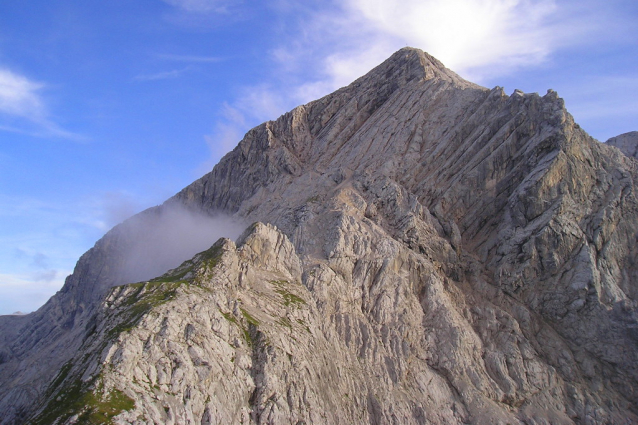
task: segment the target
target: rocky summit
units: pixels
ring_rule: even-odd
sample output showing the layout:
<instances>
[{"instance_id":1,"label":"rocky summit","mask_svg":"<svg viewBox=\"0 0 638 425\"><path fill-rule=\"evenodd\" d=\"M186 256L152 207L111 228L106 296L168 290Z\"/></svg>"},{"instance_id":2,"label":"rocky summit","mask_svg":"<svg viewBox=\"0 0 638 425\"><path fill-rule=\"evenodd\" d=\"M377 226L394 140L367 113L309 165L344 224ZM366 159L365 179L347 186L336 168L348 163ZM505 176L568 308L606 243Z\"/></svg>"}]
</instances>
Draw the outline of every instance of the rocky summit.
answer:
<instances>
[{"instance_id":1,"label":"rocky summit","mask_svg":"<svg viewBox=\"0 0 638 425\"><path fill-rule=\"evenodd\" d=\"M144 212L115 227L82 256L61 290L37 311L26 316L0 316L0 408L2 424L516 424L638 424L638 162L615 147L595 141L573 121L556 92L506 95L500 86L490 90L464 80L423 51L406 47L347 87L253 128L213 170L159 206ZM152 241L171 224L171 212L176 208L209 217L229 216L249 225L238 239L209 240L202 252L144 276L132 274L129 267L155 256L130 256L130 248L141 241ZM629 153L624 136L620 148Z\"/></svg>"}]
</instances>

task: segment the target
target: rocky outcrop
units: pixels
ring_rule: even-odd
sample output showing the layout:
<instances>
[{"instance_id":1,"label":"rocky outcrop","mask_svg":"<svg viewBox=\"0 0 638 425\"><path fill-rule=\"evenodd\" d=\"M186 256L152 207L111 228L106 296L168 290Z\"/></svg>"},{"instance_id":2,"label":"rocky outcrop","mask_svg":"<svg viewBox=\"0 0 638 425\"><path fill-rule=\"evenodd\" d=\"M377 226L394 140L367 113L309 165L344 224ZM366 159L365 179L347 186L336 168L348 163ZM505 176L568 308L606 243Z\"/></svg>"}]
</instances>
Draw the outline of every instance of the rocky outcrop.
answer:
<instances>
[{"instance_id":1,"label":"rocky outcrop","mask_svg":"<svg viewBox=\"0 0 638 425\"><path fill-rule=\"evenodd\" d=\"M19 424L33 405L33 400L42 395L58 370L75 354L102 298L111 287L160 275L169 268L176 266L197 252L210 246L219 236L219 227L223 227L226 235L238 234L237 224L227 218L215 218L169 203L152 208L118 225L110 231L79 259L73 274L67 278L64 287L39 310L26 316L0 316L0 383L0 411L8 413L0 416L0 423L12 423L14 416Z\"/></svg>"},{"instance_id":2,"label":"rocky outcrop","mask_svg":"<svg viewBox=\"0 0 638 425\"><path fill-rule=\"evenodd\" d=\"M631 131L609 139L604 143L616 147L622 151L626 155L634 158L638 158L638 131Z\"/></svg>"},{"instance_id":3,"label":"rocky outcrop","mask_svg":"<svg viewBox=\"0 0 638 425\"><path fill-rule=\"evenodd\" d=\"M97 259L116 259L137 223L124 233L113 230L80 263L62 291L34 316L49 317L55 304L61 319L48 325L58 344L38 333L34 318L23 319L20 332L4 337L6 360L0 367L2 408L13 409L3 423L12 423L20 412L34 423L72 423L87 419L117 423L430 423L611 424L638 423L638 331L636 272L637 203L635 193L636 161L591 138L574 122L556 93L506 95L501 88L489 90L464 81L426 53L406 47L350 86L254 128L212 171L158 208L176 205L210 214L228 213L254 224L236 243L225 239L160 278L135 284L118 281L117 268ZM33 369L34 355L18 349L27 343L37 347L58 347L57 363ZM21 409L20 389L28 385L35 403ZM83 306L69 323L68 306ZM144 232L155 233L154 225L144 225Z\"/></svg>"}]
</instances>

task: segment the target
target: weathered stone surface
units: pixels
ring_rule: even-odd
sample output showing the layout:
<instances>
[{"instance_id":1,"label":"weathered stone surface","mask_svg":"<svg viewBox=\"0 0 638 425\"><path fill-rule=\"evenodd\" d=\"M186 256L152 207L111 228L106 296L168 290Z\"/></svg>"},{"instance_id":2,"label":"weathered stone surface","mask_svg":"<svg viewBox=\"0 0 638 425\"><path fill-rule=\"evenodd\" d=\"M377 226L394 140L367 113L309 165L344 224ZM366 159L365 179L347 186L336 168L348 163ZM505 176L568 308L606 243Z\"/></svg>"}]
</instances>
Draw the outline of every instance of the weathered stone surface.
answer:
<instances>
[{"instance_id":1,"label":"weathered stone surface","mask_svg":"<svg viewBox=\"0 0 638 425\"><path fill-rule=\"evenodd\" d=\"M90 414L114 414L113 423L190 423L601 424L638 424L638 329L636 272L638 220L636 161L589 137L573 120L556 93L506 95L501 88L489 90L464 81L422 51L406 48L349 86L255 128L209 173L158 208L180 205L212 214L224 212L254 224L235 243L226 239L162 277L149 282L124 285L117 265L123 248L138 226L115 228L82 258L63 290L38 312L19 320L18 330L4 333L10 320L2 317L0 408L10 412L1 423L14 423L19 413L41 423L73 423Z\"/></svg>"},{"instance_id":2,"label":"weathered stone surface","mask_svg":"<svg viewBox=\"0 0 638 425\"><path fill-rule=\"evenodd\" d=\"M609 145L614 146L621 150L625 155L635 158L638 158L638 131L631 131L633 132L624 133L618 136L608 139L605 143Z\"/></svg>"}]
</instances>

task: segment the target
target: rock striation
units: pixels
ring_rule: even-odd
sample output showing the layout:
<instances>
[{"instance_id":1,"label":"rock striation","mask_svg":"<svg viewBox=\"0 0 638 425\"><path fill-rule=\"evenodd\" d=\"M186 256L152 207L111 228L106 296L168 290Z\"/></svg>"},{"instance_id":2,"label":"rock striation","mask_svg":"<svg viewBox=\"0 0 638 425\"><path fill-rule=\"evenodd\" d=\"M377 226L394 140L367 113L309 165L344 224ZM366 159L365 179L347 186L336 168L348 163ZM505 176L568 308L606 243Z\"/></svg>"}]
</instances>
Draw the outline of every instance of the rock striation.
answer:
<instances>
[{"instance_id":1,"label":"rock striation","mask_svg":"<svg viewBox=\"0 0 638 425\"><path fill-rule=\"evenodd\" d=\"M62 290L41 309L27 316L0 316L0 411L6 412L0 423L271 424L638 424L638 312L637 307L638 163L614 148L595 141L577 125L556 93L506 95L500 87L490 90L465 81L423 51L405 47L353 84L252 129L213 170L162 205L114 228L81 258ZM252 223L237 241L224 239L156 279L130 284L122 267L127 246L160 230L147 219L175 206L211 215L224 213Z\"/></svg>"}]
</instances>

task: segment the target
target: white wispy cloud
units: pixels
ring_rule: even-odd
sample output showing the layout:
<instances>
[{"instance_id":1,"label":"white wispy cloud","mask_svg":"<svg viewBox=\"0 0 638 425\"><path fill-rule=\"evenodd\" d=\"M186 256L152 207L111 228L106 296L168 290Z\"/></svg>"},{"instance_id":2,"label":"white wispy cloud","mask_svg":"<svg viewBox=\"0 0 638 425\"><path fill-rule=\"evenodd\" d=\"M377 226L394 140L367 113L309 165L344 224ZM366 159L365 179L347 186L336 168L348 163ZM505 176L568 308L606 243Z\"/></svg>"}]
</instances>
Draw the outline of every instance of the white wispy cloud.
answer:
<instances>
[{"instance_id":1,"label":"white wispy cloud","mask_svg":"<svg viewBox=\"0 0 638 425\"><path fill-rule=\"evenodd\" d=\"M636 75L608 76L591 76L585 80L589 83L584 87L578 86L569 88L570 92L570 97L575 100L573 107L569 105L572 112L580 118L598 118L603 119L613 116L634 114L638 112L638 100L635 95L638 91L638 74ZM610 92L613 96L609 97Z\"/></svg>"},{"instance_id":2,"label":"white wispy cloud","mask_svg":"<svg viewBox=\"0 0 638 425\"><path fill-rule=\"evenodd\" d=\"M400 2L390 2L378 0L350 0L346 2L352 14L359 14L382 35L392 36L416 46L421 46L451 68L461 72L471 68L497 64L507 64L511 66L525 65L543 60L551 51L557 29L550 19L558 8L553 0L520 1L512 0L407 0Z\"/></svg>"},{"instance_id":3,"label":"white wispy cloud","mask_svg":"<svg viewBox=\"0 0 638 425\"><path fill-rule=\"evenodd\" d=\"M4 296L0 299L0 314L11 314L19 311L26 313L36 310L44 304L56 291L62 287L64 280L71 272L71 270L51 270L46 276L38 272L30 274L10 274L0 273L0 290Z\"/></svg>"},{"instance_id":4,"label":"white wispy cloud","mask_svg":"<svg viewBox=\"0 0 638 425\"><path fill-rule=\"evenodd\" d=\"M241 111L237 108L225 103L220 113L220 117L215 124L213 130L210 134L203 136L211 154L207 159L197 166L194 172L197 177L210 172L222 156L234 148L241 139L245 131L247 126L245 113Z\"/></svg>"},{"instance_id":5,"label":"white wispy cloud","mask_svg":"<svg viewBox=\"0 0 638 425\"><path fill-rule=\"evenodd\" d=\"M296 98L306 101L347 84L357 78L404 46L413 46L424 50L441 60L445 65L464 76L479 81L483 75L505 74L519 68L543 62L558 48L568 43L576 42L578 30L571 19L568 23L561 17L565 15L554 0L407 0L400 2L390 2L382 0L347 0L339 7L327 8L318 13L308 13L298 24L299 36L290 36L291 42L285 42L272 51L272 57L281 63L282 70L299 73L314 69L314 80L301 83L296 87Z\"/></svg>"},{"instance_id":6,"label":"white wispy cloud","mask_svg":"<svg viewBox=\"0 0 638 425\"><path fill-rule=\"evenodd\" d=\"M170 79L177 78L183 74L191 69L189 66L184 68L150 74L140 74L134 77L134 80L139 81L150 81Z\"/></svg>"},{"instance_id":7,"label":"white wispy cloud","mask_svg":"<svg viewBox=\"0 0 638 425\"><path fill-rule=\"evenodd\" d=\"M605 13L598 13L600 6L594 7L588 2L544 0L407 0L400 2L391 2L383 0L347 0L319 10L311 10L299 19L294 33L287 34L282 43L271 51L272 59L280 63L280 70L297 83L293 89L296 99L308 101L349 83L381 62L401 47L412 46L427 51L462 76L478 83L489 77L510 74L522 68L537 66L551 60L553 54L563 48L597 42L603 38L611 39L609 28L613 27L623 34L632 26L622 20L615 8L605 8Z\"/></svg>"},{"instance_id":8,"label":"white wispy cloud","mask_svg":"<svg viewBox=\"0 0 638 425\"><path fill-rule=\"evenodd\" d=\"M284 98L271 85L265 84L247 87L241 90L240 94L234 103L236 109L243 113L252 121L254 120L260 122L276 119L280 115L284 113L288 108Z\"/></svg>"},{"instance_id":9,"label":"white wispy cloud","mask_svg":"<svg viewBox=\"0 0 638 425\"><path fill-rule=\"evenodd\" d=\"M213 56L184 55L176 54L158 54L157 57L161 59L172 61L180 62L201 63L216 63L220 62L224 60L224 58Z\"/></svg>"},{"instance_id":10,"label":"white wispy cloud","mask_svg":"<svg viewBox=\"0 0 638 425\"><path fill-rule=\"evenodd\" d=\"M210 151L210 157L198 166L194 172L198 176L210 171L223 155L231 150L236 146L248 129L265 121L274 120L294 106L291 96L283 96L281 92L266 84L242 88L232 104L224 103L219 114L219 118L215 124L212 132L204 137Z\"/></svg>"},{"instance_id":11,"label":"white wispy cloud","mask_svg":"<svg viewBox=\"0 0 638 425\"><path fill-rule=\"evenodd\" d=\"M222 107L221 115L221 119L217 122L216 127L212 134L205 136L206 141L212 150L217 150L217 154L220 156L235 146L242 135L238 132L246 125L246 118L244 113L237 108L232 106L225 102Z\"/></svg>"},{"instance_id":12,"label":"white wispy cloud","mask_svg":"<svg viewBox=\"0 0 638 425\"><path fill-rule=\"evenodd\" d=\"M7 69L0 69L0 112L7 114L18 116L32 116L37 119L42 119L45 113L43 104L39 92L44 86L42 83L31 81L25 77L15 73Z\"/></svg>"},{"instance_id":13,"label":"white wispy cloud","mask_svg":"<svg viewBox=\"0 0 638 425\"><path fill-rule=\"evenodd\" d=\"M105 232L117 224L122 222L140 211L144 208L139 199L131 193L122 191L107 191L94 203L96 211L93 215L99 219L99 228Z\"/></svg>"},{"instance_id":14,"label":"white wispy cloud","mask_svg":"<svg viewBox=\"0 0 638 425\"><path fill-rule=\"evenodd\" d=\"M39 307L60 288L81 252L90 246L90 242L82 241L78 244L82 237L80 233L84 226L69 228L69 221L76 210L68 204L56 204L25 196L10 196L2 195L0 199L0 218L3 228L0 237L0 301L0 314L8 314L17 310L32 311Z\"/></svg>"},{"instance_id":15,"label":"white wispy cloud","mask_svg":"<svg viewBox=\"0 0 638 425\"><path fill-rule=\"evenodd\" d=\"M213 28L217 28L230 25L233 20L240 19L241 11L245 9L242 6L243 0L163 0L164 3L170 6L163 15L163 19L175 26L186 28L190 31L194 30L199 31L206 32Z\"/></svg>"},{"instance_id":16,"label":"white wispy cloud","mask_svg":"<svg viewBox=\"0 0 638 425\"><path fill-rule=\"evenodd\" d=\"M636 117L638 113L638 100L635 95L638 91L638 75L608 75L602 76L591 75L583 78L582 81L568 82L564 85L559 93L565 98L567 107L574 118L591 136L603 142L610 138L625 132L636 130Z\"/></svg>"},{"instance_id":17,"label":"white wispy cloud","mask_svg":"<svg viewBox=\"0 0 638 425\"><path fill-rule=\"evenodd\" d=\"M44 83L31 80L24 76L5 68L0 68L0 130L4 131L29 135L39 137L49 137L62 138L79 141L85 140L85 137L62 128L52 119L42 96L41 91L46 87Z\"/></svg>"},{"instance_id":18,"label":"white wispy cloud","mask_svg":"<svg viewBox=\"0 0 638 425\"><path fill-rule=\"evenodd\" d=\"M208 13L212 12L216 13L225 12L227 5L230 1L226 0L162 0L166 3L173 6L188 12L201 13Z\"/></svg>"},{"instance_id":19,"label":"white wispy cloud","mask_svg":"<svg viewBox=\"0 0 638 425\"><path fill-rule=\"evenodd\" d=\"M80 255L92 246L98 238L111 228L146 207L155 203L142 195L119 191L97 193L90 199L43 199L26 195L0 195L0 221L3 229L0 239L0 314L8 314L17 310L32 311L41 305L62 286Z\"/></svg>"}]
</instances>

